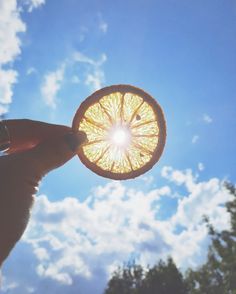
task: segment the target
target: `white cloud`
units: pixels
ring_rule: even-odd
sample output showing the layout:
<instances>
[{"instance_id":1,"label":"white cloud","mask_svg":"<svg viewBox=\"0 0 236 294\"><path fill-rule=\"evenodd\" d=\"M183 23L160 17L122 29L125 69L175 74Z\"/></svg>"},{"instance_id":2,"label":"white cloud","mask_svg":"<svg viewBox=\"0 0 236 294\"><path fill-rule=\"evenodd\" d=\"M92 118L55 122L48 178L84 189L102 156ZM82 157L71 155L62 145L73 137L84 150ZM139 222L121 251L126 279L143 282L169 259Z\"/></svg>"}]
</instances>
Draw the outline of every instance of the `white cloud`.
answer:
<instances>
[{"instance_id":1,"label":"white cloud","mask_svg":"<svg viewBox=\"0 0 236 294\"><path fill-rule=\"evenodd\" d=\"M176 211L172 216L162 220L158 218L161 208L160 199L164 197L172 197L173 192L168 185L146 192L125 186L123 182L112 181L103 186L95 187L91 194L86 200L82 201L74 197L67 197L60 201L52 202L44 195L38 196L29 226L22 240L9 259L4 272L14 264L14 269L17 269L16 256L20 255L23 260L31 262L31 270L22 272L9 273L5 283L14 282L18 285L14 293L23 293L26 286L29 288L38 285L37 294L42 293L43 289L45 294L54 292L61 293L68 293L100 294L112 269L127 260L135 254L137 261L145 265L154 263L160 258L172 255L179 266L184 269L189 266L195 266L204 261L209 241L205 225L202 221L202 215L207 214L214 225L219 229L229 228L229 216L223 204L232 198L219 179L213 178L206 181L199 181L190 169L184 171L176 170L171 167L163 167L162 176L169 181L176 185L175 191L184 186L187 190L187 195L178 199ZM50 286L46 292L45 283Z\"/></svg>"},{"instance_id":2,"label":"white cloud","mask_svg":"<svg viewBox=\"0 0 236 294\"><path fill-rule=\"evenodd\" d=\"M13 91L13 86L17 81L17 76L18 74L16 70L12 69L12 66L17 57L21 54L21 46L20 33L26 32L26 25L21 18L20 13L22 9L20 4L24 4L28 5L29 11L31 11L36 8L45 3L45 0L24 0L20 1L12 0L0 0L0 64L0 115L7 113L10 105L12 101Z\"/></svg>"},{"instance_id":3,"label":"white cloud","mask_svg":"<svg viewBox=\"0 0 236 294\"><path fill-rule=\"evenodd\" d=\"M101 32L105 34L106 33L108 29L108 25L107 22L105 22L101 13L98 13L98 18L99 22L98 27L99 28Z\"/></svg>"},{"instance_id":4,"label":"white cloud","mask_svg":"<svg viewBox=\"0 0 236 294\"><path fill-rule=\"evenodd\" d=\"M91 58L90 58L84 54L78 51L74 53L74 60L77 62L86 63L91 65L95 65L97 63Z\"/></svg>"},{"instance_id":5,"label":"white cloud","mask_svg":"<svg viewBox=\"0 0 236 294\"><path fill-rule=\"evenodd\" d=\"M29 67L26 72L27 75L31 75L37 73L37 72L36 68L32 67Z\"/></svg>"},{"instance_id":6,"label":"white cloud","mask_svg":"<svg viewBox=\"0 0 236 294\"><path fill-rule=\"evenodd\" d=\"M46 105L54 109L55 109L57 104L56 97L57 94L61 87L62 82L64 77L65 65L66 64L62 64L56 71L53 71L48 73L44 76L44 80L42 85L41 88L41 94L43 98Z\"/></svg>"},{"instance_id":7,"label":"white cloud","mask_svg":"<svg viewBox=\"0 0 236 294\"><path fill-rule=\"evenodd\" d=\"M89 32L89 31L88 27L84 26L81 26L79 29L79 31L78 38L80 42L83 42L88 34Z\"/></svg>"},{"instance_id":8,"label":"white cloud","mask_svg":"<svg viewBox=\"0 0 236 294\"><path fill-rule=\"evenodd\" d=\"M150 185L154 182L154 176L150 175L144 175L139 178L142 180L143 180L145 184L149 186Z\"/></svg>"},{"instance_id":9,"label":"white cloud","mask_svg":"<svg viewBox=\"0 0 236 294\"><path fill-rule=\"evenodd\" d=\"M199 161L198 166L199 171L203 171L205 168L204 164L200 162Z\"/></svg>"},{"instance_id":10,"label":"white cloud","mask_svg":"<svg viewBox=\"0 0 236 294\"><path fill-rule=\"evenodd\" d=\"M199 140L199 136L198 135L194 135L192 139L192 144L194 144Z\"/></svg>"},{"instance_id":11,"label":"white cloud","mask_svg":"<svg viewBox=\"0 0 236 294\"><path fill-rule=\"evenodd\" d=\"M105 75L102 66L107 59L107 55L103 54L101 56L98 60L93 59L78 51L73 55L73 60L78 63L82 63L86 65L87 67L87 72L85 77L84 84L88 86L94 91L99 89L103 86L105 79Z\"/></svg>"},{"instance_id":12,"label":"white cloud","mask_svg":"<svg viewBox=\"0 0 236 294\"><path fill-rule=\"evenodd\" d=\"M176 170L169 166L166 166L162 168L161 173L162 177L174 183L179 186L181 185L185 185L187 187L188 191L191 191L196 184L197 177L193 175L192 171L193 170L189 169L184 170L186 171Z\"/></svg>"},{"instance_id":13,"label":"white cloud","mask_svg":"<svg viewBox=\"0 0 236 294\"><path fill-rule=\"evenodd\" d=\"M92 73L88 74L85 81L85 84L91 87L92 91L93 89L94 91L99 89L102 88L103 83L105 78L104 73L103 71L99 69L95 69Z\"/></svg>"},{"instance_id":14,"label":"white cloud","mask_svg":"<svg viewBox=\"0 0 236 294\"><path fill-rule=\"evenodd\" d=\"M74 75L73 77L72 75L72 81L71 79L72 83L77 84L79 84L81 82L78 76Z\"/></svg>"},{"instance_id":15,"label":"white cloud","mask_svg":"<svg viewBox=\"0 0 236 294\"><path fill-rule=\"evenodd\" d=\"M200 224L203 215L208 215L211 221L215 225L217 222L217 229L222 229L228 222L228 217L224 218L224 220L219 220L225 214L225 208L220 205L224 204L229 198L228 192L224 189L222 184L219 179L213 178L209 180L210 181L197 183L190 189L188 197L183 198L179 201L177 211L173 218L176 224L177 223L190 228Z\"/></svg>"},{"instance_id":16,"label":"white cloud","mask_svg":"<svg viewBox=\"0 0 236 294\"><path fill-rule=\"evenodd\" d=\"M73 54L72 57L64 61L60 67L56 70L48 73L44 76L43 81L41 88L41 94L46 105L54 109L56 108L57 104L57 96L56 98L58 92L61 88L66 68L72 65L76 66L79 64L84 64L86 68L81 75L82 77L84 72L84 76L83 79L79 79L79 77L75 74L71 77L71 82L77 84L82 82L84 85L88 86L93 91L98 89L102 87L105 79L105 75L102 69L102 65L107 59L106 55L102 54L98 60L93 59L78 51ZM33 68L30 72L34 71Z\"/></svg>"},{"instance_id":17,"label":"white cloud","mask_svg":"<svg viewBox=\"0 0 236 294\"><path fill-rule=\"evenodd\" d=\"M0 0L0 12L1 10L0 19L0 63L1 65L6 64L13 61L21 52L20 45L21 47L21 42L18 34L26 31L26 26L23 22L20 17L19 11L17 8L17 4L15 0L3 1L5 0Z\"/></svg>"},{"instance_id":18,"label":"white cloud","mask_svg":"<svg viewBox=\"0 0 236 294\"><path fill-rule=\"evenodd\" d=\"M99 25L100 30L104 33L106 33L108 29L108 24L106 22L102 21Z\"/></svg>"},{"instance_id":19,"label":"white cloud","mask_svg":"<svg viewBox=\"0 0 236 294\"><path fill-rule=\"evenodd\" d=\"M23 4L27 6L28 10L28 12L32 12L35 9L39 7L44 4L45 4L45 0L22 0Z\"/></svg>"},{"instance_id":20,"label":"white cloud","mask_svg":"<svg viewBox=\"0 0 236 294\"><path fill-rule=\"evenodd\" d=\"M13 94L12 87L17 81L17 71L10 69L4 69L11 64L17 57L21 52L21 42L18 34L26 31L26 26L22 20L21 20L19 11L17 7L17 3L15 0L3 1L5 0L0 0L0 45L1 43L0 50L0 116L8 111L8 105L11 103ZM5 67L3 70L3 65Z\"/></svg>"},{"instance_id":21,"label":"white cloud","mask_svg":"<svg viewBox=\"0 0 236 294\"><path fill-rule=\"evenodd\" d=\"M9 105L12 101L12 97L13 93L12 86L17 80L17 73L16 71L11 69L5 70L0 69L0 104L3 106Z\"/></svg>"},{"instance_id":22,"label":"white cloud","mask_svg":"<svg viewBox=\"0 0 236 294\"><path fill-rule=\"evenodd\" d=\"M9 290L12 291L10 290L16 289L19 285L15 282L13 282L7 283L6 279L3 275L3 280L1 284L1 291L2 289L3 293L8 292L9 294Z\"/></svg>"},{"instance_id":23,"label":"white cloud","mask_svg":"<svg viewBox=\"0 0 236 294\"><path fill-rule=\"evenodd\" d=\"M213 122L213 120L208 114L204 114L203 116L203 120L204 122L209 124Z\"/></svg>"}]
</instances>

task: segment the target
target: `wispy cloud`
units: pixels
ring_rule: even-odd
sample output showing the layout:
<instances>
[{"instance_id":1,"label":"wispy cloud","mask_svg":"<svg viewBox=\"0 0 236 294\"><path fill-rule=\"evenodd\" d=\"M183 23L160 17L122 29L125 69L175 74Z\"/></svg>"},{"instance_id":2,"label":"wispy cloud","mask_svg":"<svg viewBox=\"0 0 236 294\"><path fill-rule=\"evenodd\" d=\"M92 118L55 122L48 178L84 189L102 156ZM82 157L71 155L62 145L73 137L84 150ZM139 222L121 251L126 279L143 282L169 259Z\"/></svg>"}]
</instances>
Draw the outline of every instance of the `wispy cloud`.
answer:
<instances>
[{"instance_id":1,"label":"wispy cloud","mask_svg":"<svg viewBox=\"0 0 236 294\"><path fill-rule=\"evenodd\" d=\"M26 72L27 75L31 75L37 73L37 69L34 67L29 67Z\"/></svg>"},{"instance_id":2,"label":"wispy cloud","mask_svg":"<svg viewBox=\"0 0 236 294\"><path fill-rule=\"evenodd\" d=\"M99 22L98 26L101 32L105 34L106 32L107 34L108 27L108 23L104 21L103 17L101 13L99 13L98 16Z\"/></svg>"},{"instance_id":3,"label":"wispy cloud","mask_svg":"<svg viewBox=\"0 0 236 294\"><path fill-rule=\"evenodd\" d=\"M7 278L6 283L16 282L17 287L12 290L12 294L24 292L25 282L22 275L26 275L27 287L39 287L34 293L41 294L45 283L50 283L52 289L58 289L57 294L67 293L79 287L82 293L93 293L100 294L112 269L127 260L134 254L143 265L152 264L160 258L172 255L179 267L196 266L202 262L206 254L205 249L208 243L207 229L202 221L202 215L207 214L214 225L221 230L229 227L229 216L223 204L232 197L225 189L221 181L217 178L213 178L206 181L198 181L197 175L194 175L191 169L183 170L176 170L171 167L163 167L162 176L170 183L177 186L171 188L167 185L146 192L125 186L122 182L110 182L102 186L96 187L88 198L83 201L73 197L68 197L63 200L54 202L50 201L46 195L42 195L37 198L29 226L19 246L15 250L12 257L5 266L6 270L14 265L14 269L19 268ZM178 191L178 187L186 188L186 195L179 198L175 213L164 220L157 218L160 208L160 198L165 197L170 197ZM16 264L17 253L25 260L31 260L31 271L20 272L20 263ZM180 225L182 230L177 230Z\"/></svg>"},{"instance_id":4,"label":"wispy cloud","mask_svg":"<svg viewBox=\"0 0 236 294\"><path fill-rule=\"evenodd\" d=\"M199 161L198 166L199 171L203 171L205 168L204 164L200 162Z\"/></svg>"},{"instance_id":5,"label":"wispy cloud","mask_svg":"<svg viewBox=\"0 0 236 294\"><path fill-rule=\"evenodd\" d=\"M81 82L78 76L77 75L73 75L75 76L72 76L71 82L74 84L79 84Z\"/></svg>"},{"instance_id":6,"label":"wispy cloud","mask_svg":"<svg viewBox=\"0 0 236 294\"><path fill-rule=\"evenodd\" d=\"M96 61L93 59L78 51L76 53L75 51L73 58L75 62L87 63L88 64L96 66L94 65L96 65Z\"/></svg>"},{"instance_id":7,"label":"wispy cloud","mask_svg":"<svg viewBox=\"0 0 236 294\"><path fill-rule=\"evenodd\" d=\"M85 64L85 70L80 72L81 78L76 75L78 74L73 74L71 78L71 82L75 84L79 84L79 83L83 84L88 87L93 91L98 89L102 87L105 80L105 75L102 69L102 65L107 59L106 55L102 54L100 58L96 60L78 51L73 54L73 56L64 60L59 68L54 71L49 72L44 75L40 91L44 102L49 108L55 109L57 105L57 95L62 86L63 81L65 74L65 70L71 66L75 67L79 64Z\"/></svg>"},{"instance_id":8,"label":"wispy cloud","mask_svg":"<svg viewBox=\"0 0 236 294\"><path fill-rule=\"evenodd\" d=\"M102 70L98 69L94 69L94 71L93 72L88 74L86 78L85 83L86 85L90 86L91 89L95 91L101 88L105 79L104 72Z\"/></svg>"},{"instance_id":9,"label":"wispy cloud","mask_svg":"<svg viewBox=\"0 0 236 294\"><path fill-rule=\"evenodd\" d=\"M47 73L44 77L43 83L41 87L41 94L46 105L54 109L56 108L57 104L56 96L61 87L62 82L64 77L65 65L66 64L62 64L56 71L54 71Z\"/></svg>"},{"instance_id":10,"label":"wispy cloud","mask_svg":"<svg viewBox=\"0 0 236 294\"><path fill-rule=\"evenodd\" d=\"M74 54L73 60L77 63L82 63L86 64L88 70L87 70L84 82L86 84L85 85L89 86L92 91L96 90L102 87L105 80L105 74L102 68L103 65L107 58L106 54L103 53L100 58L96 60L78 51Z\"/></svg>"},{"instance_id":11,"label":"wispy cloud","mask_svg":"<svg viewBox=\"0 0 236 294\"><path fill-rule=\"evenodd\" d=\"M192 144L195 144L199 139L199 135L194 135L192 138Z\"/></svg>"},{"instance_id":12,"label":"wispy cloud","mask_svg":"<svg viewBox=\"0 0 236 294\"><path fill-rule=\"evenodd\" d=\"M208 114L204 114L202 118L205 123L209 124L213 122L213 120Z\"/></svg>"},{"instance_id":13,"label":"wispy cloud","mask_svg":"<svg viewBox=\"0 0 236 294\"><path fill-rule=\"evenodd\" d=\"M28 12L32 12L35 9L39 7L44 4L45 4L46 1L44 0L22 0L22 3L27 7L28 11Z\"/></svg>"}]
</instances>

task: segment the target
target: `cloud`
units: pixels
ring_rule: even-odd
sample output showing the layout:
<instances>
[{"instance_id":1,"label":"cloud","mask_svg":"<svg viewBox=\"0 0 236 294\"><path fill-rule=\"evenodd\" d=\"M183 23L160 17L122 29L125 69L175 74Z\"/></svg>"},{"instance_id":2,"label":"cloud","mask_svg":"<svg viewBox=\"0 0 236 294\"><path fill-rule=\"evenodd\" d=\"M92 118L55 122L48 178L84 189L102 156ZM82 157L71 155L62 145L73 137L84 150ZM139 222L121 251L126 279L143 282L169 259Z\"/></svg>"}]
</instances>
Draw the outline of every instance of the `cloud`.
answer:
<instances>
[{"instance_id":1,"label":"cloud","mask_svg":"<svg viewBox=\"0 0 236 294\"><path fill-rule=\"evenodd\" d=\"M62 82L64 77L65 65L66 64L62 64L56 71L53 71L48 73L44 76L43 83L41 87L41 94L46 105L52 108L53 109L55 109L57 105L56 96L61 87Z\"/></svg>"},{"instance_id":2,"label":"cloud","mask_svg":"<svg viewBox=\"0 0 236 294\"><path fill-rule=\"evenodd\" d=\"M1 114L3 114L4 108L5 107L7 113L8 109L8 105L12 102L13 89L12 91L12 85L16 83L17 79L17 75L18 75L16 71L11 69L5 70L0 69L0 106L3 108Z\"/></svg>"},{"instance_id":3,"label":"cloud","mask_svg":"<svg viewBox=\"0 0 236 294\"><path fill-rule=\"evenodd\" d=\"M78 62L85 63L95 66L96 65L96 61L91 58L90 58L84 54L78 51L74 53L74 61Z\"/></svg>"},{"instance_id":4,"label":"cloud","mask_svg":"<svg viewBox=\"0 0 236 294\"><path fill-rule=\"evenodd\" d=\"M62 86L63 81L66 69L71 66L75 67L82 64L86 67L81 73L82 78L80 79L75 73L71 78L71 82L76 84L81 83L88 87L93 91L101 88L105 80L105 75L102 69L102 65L107 59L106 55L102 54L98 60L93 59L78 51L73 54L73 56L67 59L62 62L60 67L54 71L49 72L44 75L40 91L44 101L46 105L53 109L57 108L57 95ZM28 74L35 72L34 68L28 70Z\"/></svg>"},{"instance_id":5,"label":"cloud","mask_svg":"<svg viewBox=\"0 0 236 294\"><path fill-rule=\"evenodd\" d=\"M99 89L103 86L105 79L105 74L102 68L103 64L106 62L107 58L106 54L103 53L99 59L97 60L93 59L78 51L76 53L75 51L73 58L74 62L79 63L85 64L87 66L87 70L85 75L84 84L90 87L91 90L94 91Z\"/></svg>"},{"instance_id":6,"label":"cloud","mask_svg":"<svg viewBox=\"0 0 236 294\"><path fill-rule=\"evenodd\" d=\"M72 76L71 82L75 84L79 84L81 82L78 76L77 75L73 75L75 76Z\"/></svg>"},{"instance_id":7,"label":"cloud","mask_svg":"<svg viewBox=\"0 0 236 294\"><path fill-rule=\"evenodd\" d=\"M108 23L104 21L103 17L101 13L99 13L98 16L99 22L98 27L102 33L105 33L103 34L107 33L108 27Z\"/></svg>"},{"instance_id":8,"label":"cloud","mask_svg":"<svg viewBox=\"0 0 236 294\"><path fill-rule=\"evenodd\" d=\"M24 5L28 8L28 12L32 12L35 9L43 5L44 3L45 5L45 0L22 0L23 5Z\"/></svg>"},{"instance_id":9,"label":"cloud","mask_svg":"<svg viewBox=\"0 0 236 294\"><path fill-rule=\"evenodd\" d=\"M26 32L26 25L21 18L20 12L22 11L22 4L28 5L28 9L30 12L34 9L45 3L45 0L25 0L17 2L16 0L0 0L0 45L1 43L0 50L0 115L3 115L8 112L10 103L12 102L13 91L13 87L16 82L17 84L17 78L18 74L16 70L12 69L13 64L16 59L21 53L21 43L20 34Z\"/></svg>"},{"instance_id":10,"label":"cloud","mask_svg":"<svg viewBox=\"0 0 236 294\"><path fill-rule=\"evenodd\" d=\"M13 92L12 87L17 81L17 72L10 68L5 68L12 65L13 61L20 55L21 51L21 42L18 34L26 31L26 26L21 19L19 11L16 1L12 0L8 1L0 0L0 45L1 43L0 50L0 115L4 114L8 111L8 107L12 100Z\"/></svg>"},{"instance_id":11,"label":"cloud","mask_svg":"<svg viewBox=\"0 0 236 294\"><path fill-rule=\"evenodd\" d=\"M29 67L26 72L27 75L31 75L37 73L37 69L33 67Z\"/></svg>"},{"instance_id":12,"label":"cloud","mask_svg":"<svg viewBox=\"0 0 236 294\"><path fill-rule=\"evenodd\" d=\"M150 175L143 175L145 176L141 176L140 178L145 184L149 186L150 185L154 182L154 176Z\"/></svg>"},{"instance_id":13,"label":"cloud","mask_svg":"<svg viewBox=\"0 0 236 294\"><path fill-rule=\"evenodd\" d=\"M194 135L192 139L192 144L195 144L199 139L199 135Z\"/></svg>"},{"instance_id":14,"label":"cloud","mask_svg":"<svg viewBox=\"0 0 236 294\"><path fill-rule=\"evenodd\" d=\"M204 114L202 118L205 123L209 124L213 122L213 120L208 114Z\"/></svg>"},{"instance_id":15,"label":"cloud","mask_svg":"<svg viewBox=\"0 0 236 294\"><path fill-rule=\"evenodd\" d=\"M197 177L193 175L192 171L191 169L187 169L184 171L173 169L173 168L169 166L166 166L162 168L161 173L162 177L174 183L179 186L181 185L185 185L187 187L188 191L191 191L196 184Z\"/></svg>"},{"instance_id":16,"label":"cloud","mask_svg":"<svg viewBox=\"0 0 236 294\"><path fill-rule=\"evenodd\" d=\"M19 10L17 9L17 5L16 1L12 0L8 1L0 0L0 12L1 10L0 19L0 41L1 45L0 50L0 62L1 66L8 63L13 61L21 52L21 42L18 34L26 31L26 26L21 19L20 16Z\"/></svg>"},{"instance_id":17,"label":"cloud","mask_svg":"<svg viewBox=\"0 0 236 294\"><path fill-rule=\"evenodd\" d=\"M85 81L85 84L91 87L92 91L93 89L94 91L99 89L102 88L103 83L105 78L103 70L95 69L92 73L88 74Z\"/></svg>"},{"instance_id":18,"label":"cloud","mask_svg":"<svg viewBox=\"0 0 236 294\"><path fill-rule=\"evenodd\" d=\"M106 22L102 21L99 25L99 29L104 33L106 33L108 29L108 24Z\"/></svg>"},{"instance_id":19,"label":"cloud","mask_svg":"<svg viewBox=\"0 0 236 294\"><path fill-rule=\"evenodd\" d=\"M205 168L204 164L200 162L199 161L198 166L199 171L203 171Z\"/></svg>"},{"instance_id":20,"label":"cloud","mask_svg":"<svg viewBox=\"0 0 236 294\"><path fill-rule=\"evenodd\" d=\"M206 227L202 220L204 214L209 215L210 221L219 229L229 228L229 216L223 204L232 198L221 182L218 178L213 178L206 181L199 181L196 175L189 169L183 171L168 167L164 167L161 174L167 182L176 185L174 190L167 185L145 192L134 187L128 187L122 182L113 181L101 186L95 187L87 198L83 202L74 197L67 197L60 201L50 201L46 195L41 195L37 197L28 229L7 262L4 271L6 287L15 281L11 294L26 293L26 286L30 289L35 288L35 293L70 293L97 294L101 293L112 270L134 256L144 265L151 264L168 255L172 255L179 266L183 269L189 266L195 266L204 261L209 240ZM172 199L172 195L180 188L186 188L187 194L177 200L176 212L163 220L158 217L161 208L161 200L167 197ZM30 270L22 272L19 266L23 261L28 264Z\"/></svg>"}]
</instances>

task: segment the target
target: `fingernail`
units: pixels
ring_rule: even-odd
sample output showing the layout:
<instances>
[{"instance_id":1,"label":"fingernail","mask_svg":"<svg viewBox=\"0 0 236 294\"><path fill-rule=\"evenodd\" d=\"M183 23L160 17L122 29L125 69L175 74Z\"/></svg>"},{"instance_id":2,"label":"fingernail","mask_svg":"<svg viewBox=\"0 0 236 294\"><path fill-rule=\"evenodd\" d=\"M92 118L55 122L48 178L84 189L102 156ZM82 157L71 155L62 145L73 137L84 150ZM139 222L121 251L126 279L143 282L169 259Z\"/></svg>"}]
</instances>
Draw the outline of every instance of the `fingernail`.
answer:
<instances>
[{"instance_id":1,"label":"fingernail","mask_svg":"<svg viewBox=\"0 0 236 294\"><path fill-rule=\"evenodd\" d=\"M88 140L87 137L86 133L81 131L76 132L78 133L69 133L64 136L65 141L68 145L72 152L74 152L84 143Z\"/></svg>"}]
</instances>

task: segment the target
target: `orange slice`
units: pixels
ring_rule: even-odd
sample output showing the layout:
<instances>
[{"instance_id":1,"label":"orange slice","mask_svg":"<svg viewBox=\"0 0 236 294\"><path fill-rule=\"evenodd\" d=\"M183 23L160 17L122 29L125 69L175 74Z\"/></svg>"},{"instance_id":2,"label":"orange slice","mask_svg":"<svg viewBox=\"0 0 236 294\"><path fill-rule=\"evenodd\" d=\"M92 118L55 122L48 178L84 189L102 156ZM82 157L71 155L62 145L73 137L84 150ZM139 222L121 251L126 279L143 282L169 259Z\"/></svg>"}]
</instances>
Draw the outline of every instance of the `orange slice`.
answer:
<instances>
[{"instance_id":1,"label":"orange slice","mask_svg":"<svg viewBox=\"0 0 236 294\"><path fill-rule=\"evenodd\" d=\"M119 180L134 178L148 171L159 160L164 148L166 137L166 125L164 116L161 108L157 102L148 94L140 89L130 85L115 85L98 90L85 100L80 106L75 115L73 122L73 130L85 131L88 141L80 147L78 155L84 165L97 174L109 178Z\"/></svg>"}]
</instances>

